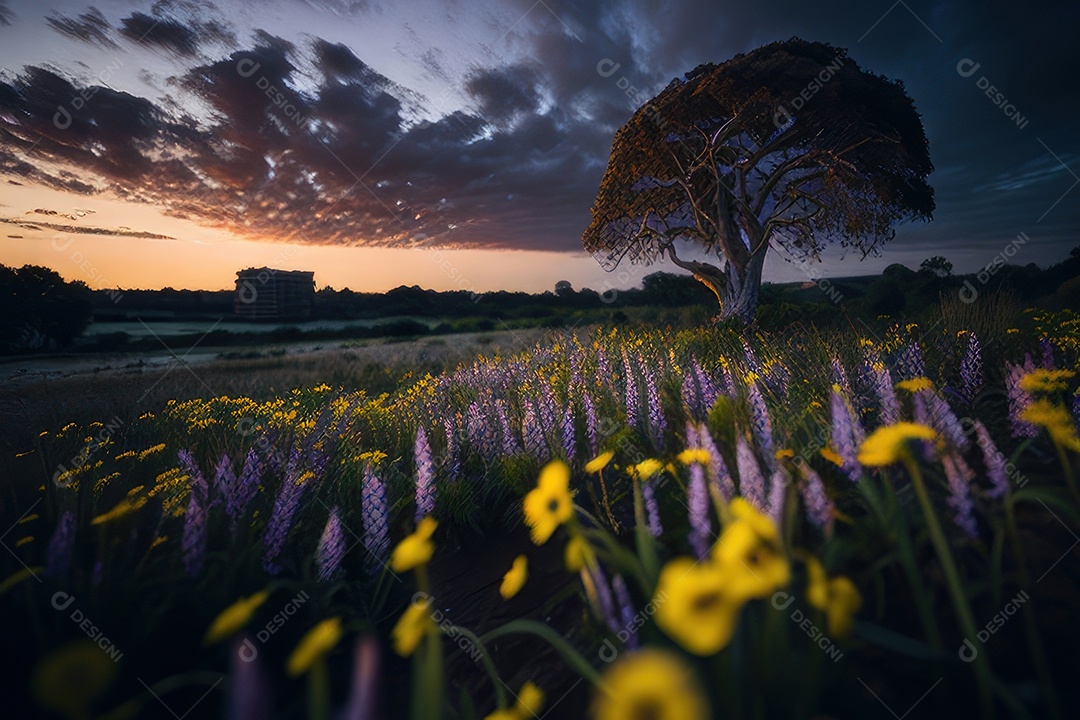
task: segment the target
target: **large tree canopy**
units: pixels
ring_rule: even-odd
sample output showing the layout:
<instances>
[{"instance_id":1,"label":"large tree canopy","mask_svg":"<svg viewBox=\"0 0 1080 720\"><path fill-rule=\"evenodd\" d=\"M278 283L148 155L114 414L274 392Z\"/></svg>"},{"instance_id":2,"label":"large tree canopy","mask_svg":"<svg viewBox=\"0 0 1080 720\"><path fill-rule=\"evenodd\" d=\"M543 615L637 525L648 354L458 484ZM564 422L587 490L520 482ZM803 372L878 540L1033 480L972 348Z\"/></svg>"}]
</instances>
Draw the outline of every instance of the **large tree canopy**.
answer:
<instances>
[{"instance_id":1,"label":"large tree canopy","mask_svg":"<svg viewBox=\"0 0 1080 720\"><path fill-rule=\"evenodd\" d=\"M722 316L751 316L756 306L765 256L770 247L782 249L795 261L817 259L828 242L855 249L865 257L893 237L895 223L918 218L930 220L934 209L933 191L925 179L933 169L921 118L901 83L862 70L841 48L795 39L768 45L718 65L705 63L671 84L643 107L616 133L609 162L592 209L592 221L583 236L583 244L608 271L624 260L647 265L665 256L692 273L718 296ZM690 242L720 264L680 258L679 247Z\"/></svg>"}]
</instances>

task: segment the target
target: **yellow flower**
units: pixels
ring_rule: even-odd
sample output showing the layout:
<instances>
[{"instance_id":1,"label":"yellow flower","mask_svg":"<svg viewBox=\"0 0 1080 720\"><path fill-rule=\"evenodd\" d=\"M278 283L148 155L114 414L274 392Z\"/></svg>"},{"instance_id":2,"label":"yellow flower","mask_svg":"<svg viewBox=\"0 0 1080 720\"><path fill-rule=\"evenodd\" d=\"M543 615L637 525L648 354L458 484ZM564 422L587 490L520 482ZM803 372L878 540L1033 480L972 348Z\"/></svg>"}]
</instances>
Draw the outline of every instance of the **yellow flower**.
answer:
<instances>
[{"instance_id":1,"label":"yellow flower","mask_svg":"<svg viewBox=\"0 0 1080 720\"><path fill-rule=\"evenodd\" d=\"M558 527L573 518L573 507L571 494L569 490L570 470L566 463L557 460L549 463L542 469L537 487L526 495L523 505L526 521L530 528L533 542L538 545L545 544Z\"/></svg>"},{"instance_id":2,"label":"yellow flower","mask_svg":"<svg viewBox=\"0 0 1080 720\"><path fill-rule=\"evenodd\" d=\"M614 451L605 451L588 462L584 467L584 471L589 474L594 474L605 468L610 462L614 456Z\"/></svg>"},{"instance_id":3,"label":"yellow flower","mask_svg":"<svg viewBox=\"0 0 1080 720\"><path fill-rule=\"evenodd\" d=\"M1067 381L1075 376L1074 372L1062 369L1056 370L1050 370L1039 368L1025 375L1020 381L1020 388L1028 392L1052 393L1067 390Z\"/></svg>"},{"instance_id":4,"label":"yellow flower","mask_svg":"<svg viewBox=\"0 0 1080 720\"><path fill-rule=\"evenodd\" d=\"M544 692L532 682L526 682L518 692L516 702L512 707L498 710L486 716L483 720L531 720L538 717L544 702Z\"/></svg>"},{"instance_id":5,"label":"yellow flower","mask_svg":"<svg viewBox=\"0 0 1080 720\"><path fill-rule=\"evenodd\" d=\"M1021 414L1021 419L1046 429L1055 444L1080 452L1080 441L1069 411L1063 406L1053 404L1046 400L1039 400L1030 404Z\"/></svg>"},{"instance_id":6,"label":"yellow flower","mask_svg":"<svg viewBox=\"0 0 1080 720\"><path fill-rule=\"evenodd\" d=\"M211 624L204 638L204 645L210 645L216 643L232 635L246 625L250 620L255 611L267 599L268 595L267 591L262 591L245 598L239 599L220 613Z\"/></svg>"},{"instance_id":7,"label":"yellow flower","mask_svg":"<svg viewBox=\"0 0 1080 720\"><path fill-rule=\"evenodd\" d=\"M728 592L727 576L720 564L710 559L697 561L689 557L677 557L667 562L661 571L654 600L656 607L656 623L670 636L688 651L701 656L712 655L724 648L731 640L743 602Z\"/></svg>"},{"instance_id":8,"label":"yellow flower","mask_svg":"<svg viewBox=\"0 0 1080 720\"><path fill-rule=\"evenodd\" d=\"M936 436L935 430L924 425L907 422L900 422L893 425L877 428L863 443L858 454L858 461L865 466L886 466L897 462L910 454L908 443L913 440L933 440Z\"/></svg>"},{"instance_id":9,"label":"yellow flower","mask_svg":"<svg viewBox=\"0 0 1080 720\"><path fill-rule=\"evenodd\" d=\"M117 505L107 512L97 516L91 520L91 525L99 525L124 516L141 508L147 501L147 497L141 496L136 498L126 497L120 501Z\"/></svg>"},{"instance_id":10,"label":"yellow flower","mask_svg":"<svg viewBox=\"0 0 1080 720\"><path fill-rule=\"evenodd\" d=\"M117 664L105 651L90 640L83 639L69 643L48 654L36 665L31 683L33 695L46 710L73 718L90 716L90 710L96 699L103 695L112 683L117 673Z\"/></svg>"},{"instance_id":11,"label":"yellow flower","mask_svg":"<svg viewBox=\"0 0 1080 720\"><path fill-rule=\"evenodd\" d=\"M416 530L400 542L394 550L391 557L391 567L394 572L404 572L426 564L432 557L435 547L431 538L438 524L432 517L424 517L418 524Z\"/></svg>"},{"instance_id":12,"label":"yellow flower","mask_svg":"<svg viewBox=\"0 0 1080 720\"><path fill-rule=\"evenodd\" d=\"M302 675L319 659L334 648L340 640L343 634L340 617L335 617L323 621L316 625L303 636L297 646L287 660L286 668L289 675L295 677Z\"/></svg>"},{"instance_id":13,"label":"yellow flower","mask_svg":"<svg viewBox=\"0 0 1080 720\"><path fill-rule=\"evenodd\" d=\"M591 710L595 720L624 720L636 718L649 718L653 720L705 720L709 715L708 701L693 670L680 656L664 650L648 648L625 655L604 673L601 691L595 698Z\"/></svg>"},{"instance_id":14,"label":"yellow flower","mask_svg":"<svg viewBox=\"0 0 1080 720\"><path fill-rule=\"evenodd\" d=\"M521 589L527 581L528 573L527 567L528 565L526 556L522 554L517 556L514 560L511 568L503 577L499 591L501 596L505 599L509 599L515 596Z\"/></svg>"},{"instance_id":15,"label":"yellow flower","mask_svg":"<svg viewBox=\"0 0 1080 720\"><path fill-rule=\"evenodd\" d=\"M901 381L895 384L897 388L909 392L913 394L920 391L933 389L933 385L932 381L924 377L917 377L910 379Z\"/></svg>"},{"instance_id":16,"label":"yellow flower","mask_svg":"<svg viewBox=\"0 0 1080 720\"><path fill-rule=\"evenodd\" d=\"M590 563L592 555L592 550L587 541L580 535L574 535L568 542L564 551L564 560L567 570L571 572L577 572Z\"/></svg>"},{"instance_id":17,"label":"yellow flower","mask_svg":"<svg viewBox=\"0 0 1080 720\"><path fill-rule=\"evenodd\" d=\"M396 653L402 657L408 657L414 652L426 634L437 629L428 609L431 601L428 599L422 602L413 601L400 618L391 631L391 638Z\"/></svg>"},{"instance_id":18,"label":"yellow flower","mask_svg":"<svg viewBox=\"0 0 1080 720\"><path fill-rule=\"evenodd\" d=\"M822 457L837 466L842 468L843 460L834 450L827 446L821 449L819 453Z\"/></svg>"},{"instance_id":19,"label":"yellow flower","mask_svg":"<svg viewBox=\"0 0 1080 720\"><path fill-rule=\"evenodd\" d=\"M862 606L862 598L853 582L847 576L838 576L827 580L824 570L815 559L818 569L815 571L810 564L810 579L807 590L807 600L810 605L825 612L829 634L841 638L848 637L854 625L854 617Z\"/></svg>"},{"instance_id":20,"label":"yellow flower","mask_svg":"<svg viewBox=\"0 0 1080 720\"><path fill-rule=\"evenodd\" d=\"M642 480L647 480L664 468L663 463L659 460L649 458L631 467L631 475Z\"/></svg>"},{"instance_id":21,"label":"yellow flower","mask_svg":"<svg viewBox=\"0 0 1080 720\"><path fill-rule=\"evenodd\" d=\"M708 451L700 448L682 450L678 455L678 460L685 465L689 465L693 463L698 463L704 465L709 464L710 458Z\"/></svg>"},{"instance_id":22,"label":"yellow flower","mask_svg":"<svg viewBox=\"0 0 1080 720\"><path fill-rule=\"evenodd\" d=\"M787 584L790 576L789 564L781 549L779 532L772 520L760 513L743 498L735 497L728 506L735 520L728 525L713 548L713 556L722 566L728 581L728 592L740 602L752 598L762 598Z\"/></svg>"}]
</instances>

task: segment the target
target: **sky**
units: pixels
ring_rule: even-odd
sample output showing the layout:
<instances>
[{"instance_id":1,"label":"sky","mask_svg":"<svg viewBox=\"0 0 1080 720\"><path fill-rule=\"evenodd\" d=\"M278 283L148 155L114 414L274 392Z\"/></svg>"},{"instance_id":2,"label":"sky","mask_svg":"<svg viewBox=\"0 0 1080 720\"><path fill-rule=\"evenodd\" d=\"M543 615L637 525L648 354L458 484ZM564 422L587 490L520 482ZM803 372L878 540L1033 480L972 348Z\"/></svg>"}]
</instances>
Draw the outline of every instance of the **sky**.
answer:
<instances>
[{"instance_id":1,"label":"sky","mask_svg":"<svg viewBox=\"0 0 1080 720\"><path fill-rule=\"evenodd\" d=\"M59 0L0 0L0 264L42 264L95 287L228 289L239 269L252 266L313 270L318 285L378 292L406 284L441 289L542 291L562 280L600 290L638 285L645 274L672 266L602 268L580 245L616 131L644 101L702 62L719 62L767 43L796 36L845 48L863 68L901 81L921 114L930 144L937 208L932 222L899 225L895 239L874 258L828 251L819 263L801 264L773 252L766 262L765 279L778 282L876 273L895 261L914 267L931 255L944 255L962 272L974 272L1005 253L1013 263L1051 265L1079 245L1080 197L1080 76L1071 70L1080 2L779 1L531 0L273 0L243 3L224 0L97 1L95 5Z\"/></svg>"}]
</instances>

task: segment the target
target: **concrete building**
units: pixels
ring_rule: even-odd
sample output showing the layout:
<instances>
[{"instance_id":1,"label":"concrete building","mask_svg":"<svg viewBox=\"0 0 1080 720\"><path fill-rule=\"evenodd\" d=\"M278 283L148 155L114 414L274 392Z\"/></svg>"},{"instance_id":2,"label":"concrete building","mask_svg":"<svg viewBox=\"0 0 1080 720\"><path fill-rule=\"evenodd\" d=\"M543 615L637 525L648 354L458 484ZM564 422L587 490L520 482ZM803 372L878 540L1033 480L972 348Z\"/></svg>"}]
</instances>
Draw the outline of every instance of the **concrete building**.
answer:
<instances>
[{"instance_id":1,"label":"concrete building","mask_svg":"<svg viewBox=\"0 0 1080 720\"><path fill-rule=\"evenodd\" d=\"M311 316L315 300L314 273L310 271L286 271L263 267L245 269L237 272L236 288L234 300L234 314L239 318L271 321L291 319L305 319Z\"/></svg>"}]
</instances>

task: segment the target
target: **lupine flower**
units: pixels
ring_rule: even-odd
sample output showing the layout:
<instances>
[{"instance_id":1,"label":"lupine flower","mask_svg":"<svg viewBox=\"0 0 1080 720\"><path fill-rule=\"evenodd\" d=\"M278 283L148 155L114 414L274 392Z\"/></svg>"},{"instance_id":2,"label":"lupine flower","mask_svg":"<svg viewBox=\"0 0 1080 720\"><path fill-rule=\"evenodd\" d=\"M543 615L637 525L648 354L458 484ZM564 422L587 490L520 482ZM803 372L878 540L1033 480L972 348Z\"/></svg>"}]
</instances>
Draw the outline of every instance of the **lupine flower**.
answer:
<instances>
[{"instance_id":1,"label":"lupine flower","mask_svg":"<svg viewBox=\"0 0 1080 720\"><path fill-rule=\"evenodd\" d=\"M626 647L631 650L637 649L639 645L637 629L635 620L637 613L630 597L626 583L621 575L616 575L613 579L612 584L623 630L627 635L625 642Z\"/></svg>"},{"instance_id":2,"label":"lupine flower","mask_svg":"<svg viewBox=\"0 0 1080 720\"><path fill-rule=\"evenodd\" d=\"M585 412L586 428L586 435L589 446L590 456L594 457L597 455L599 448L598 425L594 403L588 392L583 391L581 396Z\"/></svg>"},{"instance_id":3,"label":"lupine flower","mask_svg":"<svg viewBox=\"0 0 1080 720\"><path fill-rule=\"evenodd\" d=\"M663 449L666 421L660 401L655 375L652 371L645 370L646 393L648 408L648 420L651 439L656 450L659 451Z\"/></svg>"},{"instance_id":4,"label":"lupine flower","mask_svg":"<svg viewBox=\"0 0 1080 720\"><path fill-rule=\"evenodd\" d=\"M945 455L942 460L948 482L950 493L947 503L955 512L954 522L967 534L972 537L977 536L977 528L973 514L974 507L970 490L970 482L975 475L959 456L951 453Z\"/></svg>"},{"instance_id":5,"label":"lupine flower","mask_svg":"<svg viewBox=\"0 0 1080 720\"><path fill-rule=\"evenodd\" d=\"M655 484L645 480L642 484L642 494L646 511L648 527L650 533L654 538L658 538L662 535L663 531L658 504L655 493Z\"/></svg>"},{"instance_id":6,"label":"lupine flower","mask_svg":"<svg viewBox=\"0 0 1080 720\"><path fill-rule=\"evenodd\" d=\"M709 502L704 469L700 463L694 462L690 464L690 481L687 487L687 491L690 531L689 540L697 559L703 558L708 552L712 535L709 513Z\"/></svg>"},{"instance_id":7,"label":"lupine flower","mask_svg":"<svg viewBox=\"0 0 1080 720\"><path fill-rule=\"evenodd\" d=\"M325 582L332 580L337 574L342 560L347 549L343 529L339 515L338 507L334 506L331 511L321 537L316 555L316 562L319 580Z\"/></svg>"},{"instance_id":8,"label":"lupine flower","mask_svg":"<svg viewBox=\"0 0 1080 720\"><path fill-rule=\"evenodd\" d=\"M1042 367L1049 370L1054 367L1054 350L1052 342L1046 337L1041 337L1039 340L1042 358Z\"/></svg>"},{"instance_id":9,"label":"lupine flower","mask_svg":"<svg viewBox=\"0 0 1080 720\"><path fill-rule=\"evenodd\" d=\"M572 409L568 407L561 420L560 435L567 462L573 463L576 452L576 442L574 420Z\"/></svg>"},{"instance_id":10,"label":"lupine flower","mask_svg":"<svg viewBox=\"0 0 1080 720\"><path fill-rule=\"evenodd\" d=\"M974 427L978 444L982 452L988 477L991 482L991 488L987 493L988 497L997 498L1006 494L1010 490L1005 457L997 448L984 424L980 420L975 420Z\"/></svg>"},{"instance_id":11,"label":"lupine flower","mask_svg":"<svg viewBox=\"0 0 1080 720\"><path fill-rule=\"evenodd\" d=\"M67 575L71 565L75 545L76 533L76 520L74 511L67 510L63 513L54 530L47 545L44 575L48 577L59 578Z\"/></svg>"},{"instance_id":12,"label":"lupine flower","mask_svg":"<svg viewBox=\"0 0 1080 720\"><path fill-rule=\"evenodd\" d=\"M447 415L444 419L444 428L447 444L446 455L448 461L444 464L448 467L447 476L448 481L456 481L460 472L460 466L458 432L458 421L459 416L453 416Z\"/></svg>"},{"instance_id":13,"label":"lupine flower","mask_svg":"<svg viewBox=\"0 0 1080 720\"><path fill-rule=\"evenodd\" d=\"M244 464L240 474L232 485L225 497L225 505L227 513L235 525L243 515L248 505L258 492L259 485L263 470L263 461L254 447L247 453Z\"/></svg>"},{"instance_id":14,"label":"lupine flower","mask_svg":"<svg viewBox=\"0 0 1080 720\"><path fill-rule=\"evenodd\" d=\"M921 346L915 340L909 340L897 358L896 367L902 380L908 380L924 376L925 374L925 366Z\"/></svg>"},{"instance_id":15,"label":"lupine flower","mask_svg":"<svg viewBox=\"0 0 1080 720\"><path fill-rule=\"evenodd\" d=\"M742 339L742 345L744 350L744 354L749 372L759 375L762 375L762 365L760 361L752 348L746 340Z\"/></svg>"},{"instance_id":16,"label":"lupine flower","mask_svg":"<svg viewBox=\"0 0 1080 720\"><path fill-rule=\"evenodd\" d=\"M233 487L237 481L236 475L233 469L231 460L227 453L223 453L215 469L211 485L218 498L223 500L228 498L232 491Z\"/></svg>"},{"instance_id":17,"label":"lupine flower","mask_svg":"<svg viewBox=\"0 0 1080 720\"><path fill-rule=\"evenodd\" d=\"M540 427L532 401L526 401L522 421L522 431L524 448L529 455L535 459L542 462L545 458L547 447L544 437L543 429Z\"/></svg>"},{"instance_id":18,"label":"lupine flower","mask_svg":"<svg viewBox=\"0 0 1080 720\"><path fill-rule=\"evenodd\" d=\"M624 371L625 399L625 407L629 426L633 427L636 423L638 399L638 395L635 378L630 363L629 354L624 350L622 355Z\"/></svg>"},{"instance_id":19,"label":"lupine flower","mask_svg":"<svg viewBox=\"0 0 1080 720\"><path fill-rule=\"evenodd\" d=\"M825 489L823 482L817 472L812 469L808 463L800 462L799 469L802 479L799 487L808 516L812 523L822 529L827 536L831 536L835 515L835 508Z\"/></svg>"},{"instance_id":20,"label":"lupine flower","mask_svg":"<svg viewBox=\"0 0 1080 720\"><path fill-rule=\"evenodd\" d=\"M704 415L702 408L703 404L699 390L695 382L693 377L689 372L683 375L681 382L681 397L689 415L694 419L703 419Z\"/></svg>"},{"instance_id":21,"label":"lupine flower","mask_svg":"<svg viewBox=\"0 0 1080 720\"><path fill-rule=\"evenodd\" d=\"M435 505L434 470L429 443L424 429L421 425L417 430L414 446L414 450L416 465L416 488L415 492L416 502L415 521L419 522L421 518L433 514Z\"/></svg>"},{"instance_id":22,"label":"lupine flower","mask_svg":"<svg viewBox=\"0 0 1080 720\"><path fill-rule=\"evenodd\" d=\"M583 572L583 579L587 582L586 586L587 594L593 596L595 606L607 626L613 633L617 633L621 630L620 623L611 590L600 563L596 562L585 568ZM588 594L590 584L593 592Z\"/></svg>"},{"instance_id":23,"label":"lupine flower","mask_svg":"<svg viewBox=\"0 0 1080 720\"><path fill-rule=\"evenodd\" d=\"M734 397L736 393L735 385L728 362L722 357L719 362L722 381L723 379L724 393L729 397Z\"/></svg>"},{"instance_id":24,"label":"lupine flower","mask_svg":"<svg viewBox=\"0 0 1080 720\"><path fill-rule=\"evenodd\" d=\"M839 358L833 357L831 363L833 384L839 386L845 397L853 397L852 389L846 372Z\"/></svg>"},{"instance_id":25,"label":"lupine flower","mask_svg":"<svg viewBox=\"0 0 1080 720\"><path fill-rule=\"evenodd\" d=\"M741 495L747 499L756 509L762 512L766 511L765 481L753 450L741 433L736 437L736 458L739 477L739 488Z\"/></svg>"},{"instance_id":26,"label":"lupine flower","mask_svg":"<svg viewBox=\"0 0 1080 720\"><path fill-rule=\"evenodd\" d=\"M969 332L967 349L961 361L960 371L962 383L961 394L969 405L974 402L975 397L982 388L984 380L982 362L982 351L977 337L974 332Z\"/></svg>"},{"instance_id":27,"label":"lupine flower","mask_svg":"<svg viewBox=\"0 0 1080 720\"><path fill-rule=\"evenodd\" d=\"M264 553L262 561L264 570L270 574L277 574L281 569L276 561L283 550L302 496L310 478L310 473L301 473L299 469L299 452L294 448L291 454L285 475L264 534Z\"/></svg>"},{"instance_id":28,"label":"lupine flower","mask_svg":"<svg viewBox=\"0 0 1080 720\"><path fill-rule=\"evenodd\" d=\"M925 398L930 426L934 429L956 448L963 450L969 447L970 442L959 420L946 401L933 391L923 391L918 395Z\"/></svg>"},{"instance_id":29,"label":"lupine flower","mask_svg":"<svg viewBox=\"0 0 1080 720\"><path fill-rule=\"evenodd\" d=\"M857 419L853 419L851 409L842 395L839 385L834 385L831 394L831 405L832 427L830 443L834 452L838 454L841 459L843 469L851 481L856 482L862 478L862 468L858 460L858 450L862 440L863 431Z\"/></svg>"},{"instance_id":30,"label":"lupine flower","mask_svg":"<svg viewBox=\"0 0 1080 720\"><path fill-rule=\"evenodd\" d=\"M200 470L190 452L181 449L179 456L181 466L190 478L190 493L182 535L182 558L186 573L192 577L197 576L203 567L207 542L207 532L208 488Z\"/></svg>"},{"instance_id":31,"label":"lupine flower","mask_svg":"<svg viewBox=\"0 0 1080 720\"><path fill-rule=\"evenodd\" d=\"M272 695L270 687L262 673L260 661L257 654L252 655L253 644L249 638L236 638L230 650L230 670L228 683L227 716L230 720L259 720L272 716L271 699Z\"/></svg>"},{"instance_id":32,"label":"lupine flower","mask_svg":"<svg viewBox=\"0 0 1080 720\"><path fill-rule=\"evenodd\" d=\"M765 457L767 465L771 470L775 469L775 448L773 439L771 422L767 406L756 381L752 380L748 386L748 394L753 422L753 429L755 440Z\"/></svg>"},{"instance_id":33,"label":"lupine flower","mask_svg":"<svg viewBox=\"0 0 1080 720\"><path fill-rule=\"evenodd\" d=\"M768 515L771 520L778 525L782 522L786 497L786 491L788 480L786 472L782 468L778 468L772 472L769 482L768 509Z\"/></svg>"},{"instance_id":34,"label":"lupine flower","mask_svg":"<svg viewBox=\"0 0 1080 720\"><path fill-rule=\"evenodd\" d=\"M1006 376L1005 380L1009 403L1009 413L1012 438L1035 437L1038 433L1037 428L1031 423L1022 418L1024 411L1031 405L1032 399L1031 394L1022 388L1021 384L1025 376L1034 370L1034 365L1028 354L1023 365L1015 365L1006 363Z\"/></svg>"},{"instance_id":35,"label":"lupine flower","mask_svg":"<svg viewBox=\"0 0 1080 720\"><path fill-rule=\"evenodd\" d=\"M875 395L879 403L881 420L883 424L890 425L900 421L900 407L893 386L892 380L888 370L882 362L877 361L872 363L870 367L872 383Z\"/></svg>"},{"instance_id":36,"label":"lupine flower","mask_svg":"<svg viewBox=\"0 0 1080 720\"><path fill-rule=\"evenodd\" d=\"M512 431L511 424L506 411L506 402L501 399L496 401L495 406L497 416L502 432L502 451L504 455L508 456L516 454L519 449L514 435Z\"/></svg>"},{"instance_id":37,"label":"lupine flower","mask_svg":"<svg viewBox=\"0 0 1080 720\"><path fill-rule=\"evenodd\" d=\"M700 447L708 452L710 459L708 470L710 483L715 486L725 500L731 500L736 494L736 488L730 473L714 441L708 428L705 424L698 424L697 435Z\"/></svg>"},{"instance_id":38,"label":"lupine flower","mask_svg":"<svg viewBox=\"0 0 1080 720\"><path fill-rule=\"evenodd\" d=\"M767 367L767 372L763 379L773 394L783 399L787 398L789 392L790 378L790 374L786 367L778 361L772 361Z\"/></svg>"},{"instance_id":39,"label":"lupine flower","mask_svg":"<svg viewBox=\"0 0 1080 720\"><path fill-rule=\"evenodd\" d=\"M383 484L369 465L364 471L362 485L362 513L364 534L363 541L369 555L369 564L373 572L384 565L388 559L389 549L389 509Z\"/></svg>"},{"instance_id":40,"label":"lupine flower","mask_svg":"<svg viewBox=\"0 0 1080 720\"><path fill-rule=\"evenodd\" d=\"M380 681L380 650L378 641L371 633L358 637L355 644L352 676L347 704L342 720L371 720L377 716L376 711Z\"/></svg>"},{"instance_id":41,"label":"lupine flower","mask_svg":"<svg viewBox=\"0 0 1080 720\"><path fill-rule=\"evenodd\" d=\"M708 413L718 396L719 392L712 380L705 372L699 363L696 357L692 358L691 368L694 376L697 381L701 399L701 406L702 419Z\"/></svg>"},{"instance_id":42,"label":"lupine flower","mask_svg":"<svg viewBox=\"0 0 1080 720\"><path fill-rule=\"evenodd\" d=\"M606 383L610 382L611 375L606 355L604 351L603 347L597 347L597 377L600 383Z\"/></svg>"}]
</instances>

